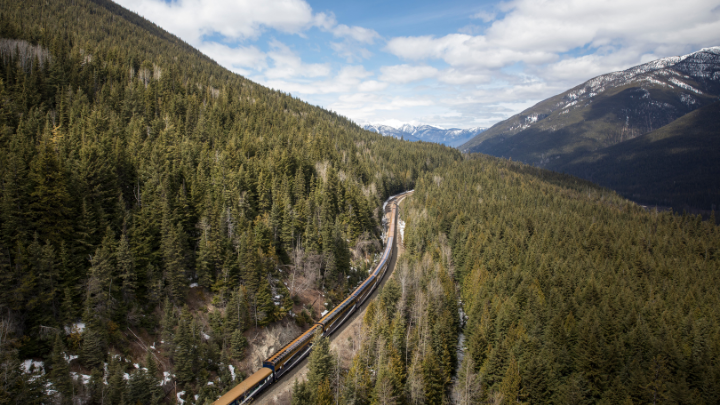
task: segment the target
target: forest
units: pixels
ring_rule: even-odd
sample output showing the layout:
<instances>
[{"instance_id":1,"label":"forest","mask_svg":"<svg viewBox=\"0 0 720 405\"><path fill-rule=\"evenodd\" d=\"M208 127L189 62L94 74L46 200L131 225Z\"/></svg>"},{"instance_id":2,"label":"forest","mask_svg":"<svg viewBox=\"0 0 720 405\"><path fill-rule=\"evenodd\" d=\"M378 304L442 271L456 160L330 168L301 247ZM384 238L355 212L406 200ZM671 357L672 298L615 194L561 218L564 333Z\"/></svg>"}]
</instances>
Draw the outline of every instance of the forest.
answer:
<instances>
[{"instance_id":1,"label":"forest","mask_svg":"<svg viewBox=\"0 0 720 405\"><path fill-rule=\"evenodd\" d=\"M475 155L424 175L417 181L414 195L406 201L405 257L382 292L380 303L366 314L367 342L358 352L344 382L341 399L351 404L439 404L638 403L717 404L720 399L720 300L716 287L720 281L720 231L713 218L705 222L696 216L646 210L608 190L580 179L492 157ZM363 361L374 371L361 373ZM453 351L462 341L458 357Z\"/></svg>"},{"instance_id":2,"label":"forest","mask_svg":"<svg viewBox=\"0 0 720 405\"><path fill-rule=\"evenodd\" d=\"M326 338L317 336L306 382L298 382L293 391L294 404L410 404L661 403L716 404L720 395L720 232L714 219L644 209L603 188L577 178L481 155L462 156L457 150L425 142L405 142L365 131L348 119L233 74L159 27L107 0L0 1L0 404L153 404L164 403L209 404L244 378L252 337L278 325L307 325L320 316L301 299L305 288L323 295L329 305L337 303L364 278L381 246L381 204L389 195L414 188L416 193L403 203L401 217L405 222L404 253L379 296L367 307L351 364L341 367ZM311 281L299 287L296 272Z\"/></svg>"},{"instance_id":3,"label":"forest","mask_svg":"<svg viewBox=\"0 0 720 405\"><path fill-rule=\"evenodd\" d=\"M244 332L297 318L300 325L318 315L299 308L298 291L283 271L303 262L314 275L313 288L323 291L331 302L344 296L361 279L373 254L381 247L380 206L388 195L411 188L420 174L461 158L459 152L436 144L401 142L364 131L348 119L307 104L287 94L264 88L224 69L173 36L109 1L2 2L0 25L0 275L1 361L0 403L82 403L127 404L174 401L169 385L199 403L213 400L243 377L231 367L244 357L248 342ZM137 340L147 349L138 353ZM351 249L363 252L358 260Z\"/></svg>"}]
</instances>

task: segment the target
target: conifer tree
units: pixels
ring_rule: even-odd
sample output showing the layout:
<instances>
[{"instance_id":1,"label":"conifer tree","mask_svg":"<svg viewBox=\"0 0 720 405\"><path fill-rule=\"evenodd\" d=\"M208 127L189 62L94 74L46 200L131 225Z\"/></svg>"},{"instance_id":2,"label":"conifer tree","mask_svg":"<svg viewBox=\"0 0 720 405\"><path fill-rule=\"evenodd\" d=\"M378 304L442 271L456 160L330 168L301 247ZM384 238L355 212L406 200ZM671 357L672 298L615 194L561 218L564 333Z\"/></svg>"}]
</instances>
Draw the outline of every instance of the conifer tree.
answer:
<instances>
[{"instance_id":1,"label":"conifer tree","mask_svg":"<svg viewBox=\"0 0 720 405\"><path fill-rule=\"evenodd\" d=\"M117 248L116 256L119 275L122 281L121 289L123 298L126 303L132 302L136 296L137 282L137 276L134 265L134 261L129 246L127 235L123 233Z\"/></svg>"},{"instance_id":2,"label":"conifer tree","mask_svg":"<svg viewBox=\"0 0 720 405\"><path fill-rule=\"evenodd\" d=\"M70 368L65 356L65 347L63 343L61 335L58 333L55 338L53 349L51 354L52 368L48 376L49 379L61 397L60 402L64 404L71 403L73 392L73 383L70 374Z\"/></svg>"}]
</instances>

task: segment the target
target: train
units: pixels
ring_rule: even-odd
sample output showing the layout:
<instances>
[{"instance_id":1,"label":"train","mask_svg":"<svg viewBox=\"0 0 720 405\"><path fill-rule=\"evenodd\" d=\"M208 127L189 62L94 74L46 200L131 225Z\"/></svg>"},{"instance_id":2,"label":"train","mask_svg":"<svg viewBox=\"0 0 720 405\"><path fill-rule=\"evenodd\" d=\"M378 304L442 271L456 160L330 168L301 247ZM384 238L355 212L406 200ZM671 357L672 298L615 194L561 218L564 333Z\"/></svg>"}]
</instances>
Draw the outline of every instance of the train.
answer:
<instances>
[{"instance_id":1,"label":"train","mask_svg":"<svg viewBox=\"0 0 720 405\"><path fill-rule=\"evenodd\" d=\"M387 228L385 249L378 264L368 277L343 301L326 314L311 327L295 339L279 350L264 362L262 367L214 402L214 405L239 405L249 403L262 392L310 354L315 333L319 331L324 336L329 336L337 330L366 300L375 290L383 278L389 266L392 256L395 239L398 203L414 190L411 190L391 197L387 200L390 207L389 223Z\"/></svg>"}]
</instances>

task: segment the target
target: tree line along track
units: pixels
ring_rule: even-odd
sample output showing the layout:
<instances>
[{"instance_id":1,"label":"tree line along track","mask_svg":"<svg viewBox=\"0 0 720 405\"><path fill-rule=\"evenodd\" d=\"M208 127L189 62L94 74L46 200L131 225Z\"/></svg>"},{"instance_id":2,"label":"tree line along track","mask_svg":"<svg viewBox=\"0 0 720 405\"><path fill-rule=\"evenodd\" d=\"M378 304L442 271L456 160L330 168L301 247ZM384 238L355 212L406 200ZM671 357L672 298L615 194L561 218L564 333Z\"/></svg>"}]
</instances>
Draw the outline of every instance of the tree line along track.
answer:
<instances>
[{"instance_id":1,"label":"tree line along track","mask_svg":"<svg viewBox=\"0 0 720 405\"><path fill-rule=\"evenodd\" d=\"M368 278L364 281L343 301L326 314L323 318L288 344L279 350L264 362L262 367L229 391L213 404L218 405L236 405L245 404L265 397L270 393L280 380L287 380L303 367L311 350L313 338L316 332L321 332L323 336L331 336L343 330L348 325L362 312L367 302L375 297L386 280L385 274L393 270L397 258L396 233L397 233L398 205L407 196L413 192L412 190L390 197L384 205L385 215L389 214L389 218L386 236L386 246L379 262Z\"/></svg>"}]
</instances>

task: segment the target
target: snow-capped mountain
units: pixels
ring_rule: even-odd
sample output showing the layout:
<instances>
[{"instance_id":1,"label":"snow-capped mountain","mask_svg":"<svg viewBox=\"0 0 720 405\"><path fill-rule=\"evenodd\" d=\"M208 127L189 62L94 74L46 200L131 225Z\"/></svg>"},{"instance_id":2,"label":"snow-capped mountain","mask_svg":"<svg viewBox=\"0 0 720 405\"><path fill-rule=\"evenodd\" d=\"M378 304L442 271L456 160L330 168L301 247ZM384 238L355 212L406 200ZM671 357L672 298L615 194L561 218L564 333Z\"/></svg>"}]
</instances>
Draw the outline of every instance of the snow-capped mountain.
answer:
<instances>
[{"instance_id":1,"label":"snow-capped mountain","mask_svg":"<svg viewBox=\"0 0 720 405\"><path fill-rule=\"evenodd\" d=\"M696 109L716 100L720 90L720 47L710 47L687 55L659 59L621 71L610 73L593 78L563 93L543 101L517 115L495 125L460 147L463 152L479 152L519 159L528 163L544 165L557 156L580 149L593 150L627 140L655 130Z\"/></svg>"},{"instance_id":2,"label":"snow-capped mountain","mask_svg":"<svg viewBox=\"0 0 720 405\"><path fill-rule=\"evenodd\" d=\"M720 47L711 47L683 56L664 58L620 71L598 76L560 94L545 100L483 132L459 148L462 152L478 152L523 162L580 177L613 189L636 201L673 207L679 210L688 207L709 211L720 204L720 100Z\"/></svg>"},{"instance_id":3,"label":"snow-capped mountain","mask_svg":"<svg viewBox=\"0 0 720 405\"><path fill-rule=\"evenodd\" d=\"M409 124L405 124L397 128L386 125L382 125L366 124L363 128L367 130L381 134L385 136L392 136L399 139L403 139L411 141L424 141L438 143L453 147L456 147L466 142L478 134L485 130L485 128L456 129L458 128L445 129L428 125L421 125L417 126Z\"/></svg>"}]
</instances>

